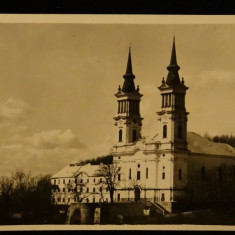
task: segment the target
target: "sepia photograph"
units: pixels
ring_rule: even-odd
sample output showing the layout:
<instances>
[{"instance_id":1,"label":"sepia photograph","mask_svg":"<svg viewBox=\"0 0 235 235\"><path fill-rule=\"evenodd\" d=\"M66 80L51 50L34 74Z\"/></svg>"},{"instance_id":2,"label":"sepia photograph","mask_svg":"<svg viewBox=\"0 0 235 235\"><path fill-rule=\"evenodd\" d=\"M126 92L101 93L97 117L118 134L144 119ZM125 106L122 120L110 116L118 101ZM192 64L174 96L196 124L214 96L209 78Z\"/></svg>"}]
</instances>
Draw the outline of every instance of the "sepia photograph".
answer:
<instances>
[{"instance_id":1,"label":"sepia photograph","mask_svg":"<svg viewBox=\"0 0 235 235\"><path fill-rule=\"evenodd\" d=\"M127 225L131 228L157 229L161 226L166 229L170 226L207 226L220 225L235 230L235 83L235 17L217 16L104 16L100 15L86 16L1 16L0 22L0 230L6 230L16 226L23 228L45 225L52 229L62 225L68 229L72 227L78 229L104 229L114 225L120 230Z\"/></svg>"}]
</instances>

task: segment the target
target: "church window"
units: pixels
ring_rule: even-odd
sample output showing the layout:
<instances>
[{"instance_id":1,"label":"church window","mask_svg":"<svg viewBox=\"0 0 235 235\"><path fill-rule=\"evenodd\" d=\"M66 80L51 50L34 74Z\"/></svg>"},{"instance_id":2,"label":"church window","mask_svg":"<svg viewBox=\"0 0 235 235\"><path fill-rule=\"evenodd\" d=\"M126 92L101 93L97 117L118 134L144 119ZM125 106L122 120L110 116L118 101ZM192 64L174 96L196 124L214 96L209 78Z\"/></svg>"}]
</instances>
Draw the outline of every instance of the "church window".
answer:
<instances>
[{"instance_id":1,"label":"church window","mask_svg":"<svg viewBox=\"0 0 235 235\"><path fill-rule=\"evenodd\" d=\"M89 183L89 179L87 179L87 183Z\"/></svg>"},{"instance_id":2,"label":"church window","mask_svg":"<svg viewBox=\"0 0 235 235\"><path fill-rule=\"evenodd\" d=\"M181 180L182 180L182 170L180 168L178 171L178 179Z\"/></svg>"},{"instance_id":3,"label":"church window","mask_svg":"<svg viewBox=\"0 0 235 235\"><path fill-rule=\"evenodd\" d=\"M140 180L140 171L137 171L137 180Z\"/></svg>"},{"instance_id":4,"label":"church window","mask_svg":"<svg viewBox=\"0 0 235 235\"><path fill-rule=\"evenodd\" d=\"M182 125L178 125L178 138L182 138Z\"/></svg>"},{"instance_id":5,"label":"church window","mask_svg":"<svg viewBox=\"0 0 235 235\"><path fill-rule=\"evenodd\" d=\"M146 179L148 179L148 168L146 168Z\"/></svg>"},{"instance_id":6,"label":"church window","mask_svg":"<svg viewBox=\"0 0 235 235\"><path fill-rule=\"evenodd\" d=\"M118 193L117 196L117 201L120 201L120 193Z\"/></svg>"},{"instance_id":7,"label":"church window","mask_svg":"<svg viewBox=\"0 0 235 235\"><path fill-rule=\"evenodd\" d=\"M95 177L93 180L94 184L95 182Z\"/></svg>"},{"instance_id":8,"label":"church window","mask_svg":"<svg viewBox=\"0 0 235 235\"><path fill-rule=\"evenodd\" d=\"M95 188L93 188L93 192L95 192Z\"/></svg>"},{"instance_id":9,"label":"church window","mask_svg":"<svg viewBox=\"0 0 235 235\"><path fill-rule=\"evenodd\" d=\"M65 184L65 179L63 179L63 184Z\"/></svg>"},{"instance_id":10,"label":"church window","mask_svg":"<svg viewBox=\"0 0 235 235\"><path fill-rule=\"evenodd\" d=\"M133 141L131 142L135 142L137 139L137 134L136 130L133 130L133 134L132 137Z\"/></svg>"},{"instance_id":11,"label":"church window","mask_svg":"<svg viewBox=\"0 0 235 235\"><path fill-rule=\"evenodd\" d=\"M167 138L167 125L164 125L163 128L163 138Z\"/></svg>"},{"instance_id":12,"label":"church window","mask_svg":"<svg viewBox=\"0 0 235 235\"><path fill-rule=\"evenodd\" d=\"M131 179L131 167L129 170L129 179Z\"/></svg>"},{"instance_id":13,"label":"church window","mask_svg":"<svg viewBox=\"0 0 235 235\"><path fill-rule=\"evenodd\" d=\"M161 195L161 201L165 201L165 194L163 192Z\"/></svg>"},{"instance_id":14,"label":"church window","mask_svg":"<svg viewBox=\"0 0 235 235\"><path fill-rule=\"evenodd\" d=\"M164 181L165 177L165 172L162 172L162 178Z\"/></svg>"},{"instance_id":15,"label":"church window","mask_svg":"<svg viewBox=\"0 0 235 235\"><path fill-rule=\"evenodd\" d=\"M119 132L119 142L122 142L122 129L120 129Z\"/></svg>"},{"instance_id":16,"label":"church window","mask_svg":"<svg viewBox=\"0 0 235 235\"><path fill-rule=\"evenodd\" d=\"M89 188L87 186L87 192L89 192Z\"/></svg>"},{"instance_id":17,"label":"church window","mask_svg":"<svg viewBox=\"0 0 235 235\"><path fill-rule=\"evenodd\" d=\"M201 169L201 178L202 180L205 179L205 169L204 165Z\"/></svg>"},{"instance_id":18,"label":"church window","mask_svg":"<svg viewBox=\"0 0 235 235\"><path fill-rule=\"evenodd\" d=\"M63 192L65 192L65 188L63 188Z\"/></svg>"}]
</instances>

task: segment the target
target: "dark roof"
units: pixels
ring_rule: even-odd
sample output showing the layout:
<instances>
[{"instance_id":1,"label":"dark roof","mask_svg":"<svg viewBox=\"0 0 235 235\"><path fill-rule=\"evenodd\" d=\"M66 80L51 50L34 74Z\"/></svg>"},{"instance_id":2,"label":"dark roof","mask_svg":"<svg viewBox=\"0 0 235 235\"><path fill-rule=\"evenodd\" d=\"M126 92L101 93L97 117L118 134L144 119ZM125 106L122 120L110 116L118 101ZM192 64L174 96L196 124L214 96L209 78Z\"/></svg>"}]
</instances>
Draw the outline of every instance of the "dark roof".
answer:
<instances>
[{"instance_id":1,"label":"dark roof","mask_svg":"<svg viewBox=\"0 0 235 235\"><path fill-rule=\"evenodd\" d=\"M135 87L134 80L135 76L132 71L132 67L131 54L131 50L129 47L129 52L127 64L126 72L123 76L124 80L125 78L124 83L122 89L123 92L131 92L135 91Z\"/></svg>"},{"instance_id":2,"label":"dark roof","mask_svg":"<svg viewBox=\"0 0 235 235\"><path fill-rule=\"evenodd\" d=\"M178 70L180 70L180 66L178 66L177 62L176 53L175 42L175 38L174 36L172 50L170 62L171 63L167 66L168 74L166 81L166 84L170 86L174 86L179 84L180 82L179 73L178 75Z\"/></svg>"}]
</instances>

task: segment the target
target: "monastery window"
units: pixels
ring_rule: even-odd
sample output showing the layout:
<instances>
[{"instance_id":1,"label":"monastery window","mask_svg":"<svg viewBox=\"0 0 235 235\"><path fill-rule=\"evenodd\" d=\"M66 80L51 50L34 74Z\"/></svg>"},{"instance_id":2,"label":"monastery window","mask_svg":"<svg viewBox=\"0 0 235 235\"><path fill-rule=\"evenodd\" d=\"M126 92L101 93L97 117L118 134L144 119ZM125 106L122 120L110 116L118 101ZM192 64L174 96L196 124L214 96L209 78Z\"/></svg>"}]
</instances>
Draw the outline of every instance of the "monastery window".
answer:
<instances>
[{"instance_id":1,"label":"monastery window","mask_svg":"<svg viewBox=\"0 0 235 235\"><path fill-rule=\"evenodd\" d=\"M165 177L165 172L162 172L162 178L164 181Z\"/></svg>"},{"instance_id":2,"label":"monastery window","mask_svg":"<svg viewBox=\"0 0 235 235\"><path fill-rule=\"evenodd\" d=\"M221 166L218 170L217 175L218 173L218 180L221 181L222 181L222 168Z\"/></svg>"},{"instance_id":3,"label":"monastery window","mask_svg":"<svg viewBox=\"0 0 235 235\"><path fill-rule=\"evenodd\" d=\"M122 142L122 129L120 129L119 132L119 142Z\"/></svg>"},{"instance_id":4,"label":"monastery window","mask_svg":"<svg viewBox=\"0 0 235 235\"><path fill-rule=\"evenodd\" d=\"M63 192L65 192L65 188L63 188Z\"/></svg>"},{"instance_id":5,"label":"monastery window","mask_svg":"<svg viewBox=\"0 0 235 235\"><path fill-rule=\"evenodd\" d=\"M100 182L102 182L102 178L100 178Z\"/></svg>"},{"instance_id":6,"label":"monastery window","mask_svg":"<svg viewBox=\"0 0 235 235\"><path fill-rule=\"evenodd\" d=\"M131 179L131 167L129 170L129 179Z\"/></svg>"},{"instance_id":7,"label":"monastery window","mask_svg":"<svg viewBox=\"0 0 235 235\"><path fill-rule=\"evenodd\" d=\"M54 185L56 185L56 178L54 181Z\"/></svg>"},{"instance_id":8,"label":"monastery window","mask_svg":"<svg viewBox=\"0 0 235 235\"><path fill-rule=\"evenodd\" d=\"M102 187L100 187L100 192L102 192Z\"/></svg>"},{"instance_id":9,"label":"monastery window","mask_svg":"<svg viewBox=\"0 0 235 235\"><path fill-rule=\"evenodd\" d=\"M95 182L95 177L93 180L94 184Z\"/></svg>"},{"instance_id":10,"label":"monastery window","mask_svg":"<svg viewBox=\"0 0 235 235\"><path fill-rule=\"evenodd\" d=\"M93 192L95 192L95 188L93 188Z\"/></svg>"},{"instance_id":11,"label":"monastery window","mask_svg":"<svg viewBox=\"0 0 235 235\"><path fill-rule=\"evenodd\" d=\"M65 184L65 179L63 179L63 184Z\"/></svg>"},{"instance_id":12,"label":"monastery window","mask_svg":"<svg viewBox=\"0 0 235 235\"><path fill-rule=\"evenodd\" d=\"M164 125L163 128L163 138L167 138L167 125Z\"/></svg>"},{"instance_id":13,"label":"monastery window","mask_svg":"<svg viewBox=\"0 0 235 235\"><path fill-rule=\"evenodd\" d=\"M121 174L118 174L118 181L122 180L121 179Z\"/></svg>"},{"instance_id":14,"label":"monastery window","mask_svg":"<svg viewBox=\"0 0 235 235\"><path fill-rule=\"evenodd\" d=\"M182 138L182 125L178 125L178 138Z\"/></svg>"},{"instance_id":15,"label":"monastery window","mask_svg":"<svg viewBox=\"0 0 235 235\"><path fill-rule=\"evenodd\" d=\"M137 180L140 180L140 171L137 171Z\"/></svg>"},{"instance_id":16,"label":"monastery window","mask_svg":"<svg viewBox=\"0 0 235 235\"><path fill-rule=\"evenodd\" d=\"M201 179L204 180L205 178L205 169L204 165L201 169Z\"/></svg>"},{"instance_id":17,"label":"monastery window","mask_svg":"<svg viewBox=\"0 0 235 235\"><path fill-rule=\"evenodd\" d=\"M120 201L120 193L118 193L117 196L117 201Z\"/></svg>"},{"instance_id":18,"label":"monastery window","mask_svg":"<svg viewBox=\"0 0 235 235\"><path fill-rule=\"evenodd\" d=\"M137 134L136 130L133 130L132 137L132 142L135 142L137 139Z\"/></svg>"},{"instance_id":19,"label":"monastery window","mask_svg":"<svg viewBox=\"0 0 235 235\"><path fill-rule=\"evenodd\" d=\"M148 168L146 168L146 179L148 179Z\"/></svg>"},{"instance_id":20,"label":"monastery window","mask_svg":"<svg viewBox=\"0 0 235 235\"><path fill-rule=\"evenodd\" d=\"M161 201L165 201L165 194L163 192L161 195Z\"/></svg>"},{"instance_id":21,"label":"monastery window","mask_svg":"<svg viewBox=\"0 0 235 235\"><path fill-rule=\"evenodd\" d=\"M81 192L83 192L83 188L81 186L80 191Z\"/></svg>"},{"instance_id":22,"label":"monastery window","mask_svg":"<svg viewBox=\"0 0 235 235\"><path fill-rule=\"evenodd\" d=\"M89 192L89 187L87 187L87 192Z\"/></svg>"},{"instance_id":23,"label":"monastery window","mask_svg":"<svg viewBox=\"0 0 235 235\"><path fill-rule=\"evenodd\" d=\"M87 179L87 183L89 183L89 179Z\"/></svg>"},{"instance_id":24,"label":"monastery window","mask_svg":"<svg viewBox=\"0 0 235 235\"><path fill-rule=\"evenodd\" d=\"M95 198L93 198L93 203L95 203Z\"/></svg>"},{"instance_id":25,"label":"monastery window","mask_svg":"<svg viewBox=\"0 0 235 235\"><path fill-rule=\"evenodd\" d=\"M58 179L58 184L60 184L60 179Z\"/></svg>"}]
</instances>

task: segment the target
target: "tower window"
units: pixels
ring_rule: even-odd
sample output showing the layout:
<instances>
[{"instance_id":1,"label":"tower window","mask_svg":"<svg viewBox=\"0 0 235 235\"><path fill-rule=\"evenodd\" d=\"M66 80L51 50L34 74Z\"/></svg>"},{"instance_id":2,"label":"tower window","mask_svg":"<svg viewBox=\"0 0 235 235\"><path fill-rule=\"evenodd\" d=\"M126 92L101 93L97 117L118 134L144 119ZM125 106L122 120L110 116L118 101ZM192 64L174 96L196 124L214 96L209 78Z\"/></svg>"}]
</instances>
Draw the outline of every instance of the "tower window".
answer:
<instances>
[{"instance_id":1,"label":"tower window","mask_svg":"<svg viewBox=\"0 0 235 235\"><path fill-rule=\"evenodd\" d=\"M180 168L178 171L178 179L181 180L182 180L182 170Z\"/></svg>"},{"instance_id":2,"label":"tower window","mask_svg":"<svg viewBox=\"0 0 235 235\"><path fill-rule=\"evenodd\" d=\"M133 141L131 142L135 142L137 139L137 135L136 130L133 130L132 139Z\"/></svg>"},{"instance_id":3,"label":"tower window","mask_svg":"<svg viewBox=\"0 0 235 235\"><path fill-rule=\"evenodd\" d=\"M167 125L164 125L163 128L163 138L167 138Z\"/></svg>"},{"instance_id":4,"label":"tower window","mask_svg":"<svg viewBox=\"0 0 235 235\"><path fill-rule=\"evenodd\" d=\"M182 138L182 125L178 125L178 138Z\"/></svg>"},{"instance_id":5,"label":"tower window","mask_svg":"<svg viewBox=\"0 0 235 235\"><path fill-rule=\"evenodd\" d=\"M119 142L122 142L122 129L120 129L119 132Z\"/></svg>"},{"instance_id":6,"label":"tower window","mask_svg":"<svg viewBox=\"0 0 235 235\"><path fill-rule=\"evenodd\" d=\"M140 171L137 171L137 180L140 180Z\"/></svg>"},{"instance_id":7,"label":"tower window","mask_svg":"<svg viewBox=\"0 0 235 235\"><path fill-rule=\"evenodd\" d=\"M165 172L162 172L162 178L164 181L165 177Z\"/></svg>"}]
</instances>

